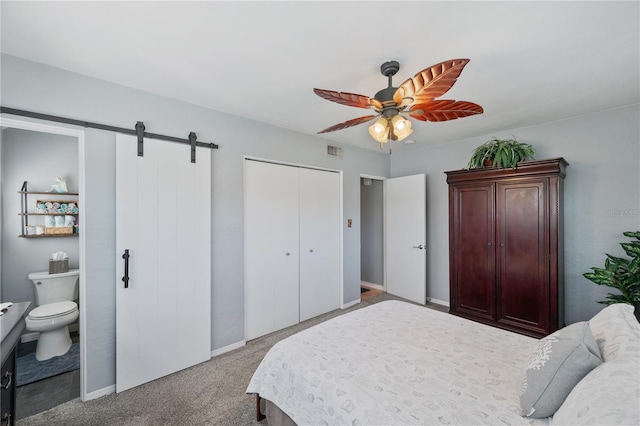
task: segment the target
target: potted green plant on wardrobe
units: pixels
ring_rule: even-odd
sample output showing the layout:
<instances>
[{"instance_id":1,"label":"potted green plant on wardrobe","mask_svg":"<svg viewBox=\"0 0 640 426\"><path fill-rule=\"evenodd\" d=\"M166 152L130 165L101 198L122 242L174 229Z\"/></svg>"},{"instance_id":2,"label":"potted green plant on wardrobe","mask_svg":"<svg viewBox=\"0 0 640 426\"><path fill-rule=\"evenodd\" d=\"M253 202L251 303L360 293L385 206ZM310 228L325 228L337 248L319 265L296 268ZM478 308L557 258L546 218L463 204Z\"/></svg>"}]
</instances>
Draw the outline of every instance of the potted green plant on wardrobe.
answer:
<instances>
[{"instance_id":1,"label":"potted green plant on wardrobe","mask_svg":"<svg viewBox=\"0 0 640 426\"><path fill-rule=\"evenodd\" d=\"M640 231L628 231L623 233L624 236L632 238L632 242L620 243L623 249L630 259L614 256L607 253L604 268L592 267L592 272L583 273L583 276L597 285L603 285L617 289L619 293L609 293L604 301L599 302L607 305L615 303L627 303L634 306L636 318L640 319Z\"/></svg>"},{"instance_id":2,"label":"potted green plant on wardrobe","mask_svg":"<svg viewBox=\"0 0 640 426\"><path fill-rule=\"evenodd\" d=\"M492 168L515 168L518 162L533 159L536 151L532 145L517 141L515 137L508 139L500 139L493 137L492 139L475 148L467 165L467 169Z\"/></svg>"}]
</instances>

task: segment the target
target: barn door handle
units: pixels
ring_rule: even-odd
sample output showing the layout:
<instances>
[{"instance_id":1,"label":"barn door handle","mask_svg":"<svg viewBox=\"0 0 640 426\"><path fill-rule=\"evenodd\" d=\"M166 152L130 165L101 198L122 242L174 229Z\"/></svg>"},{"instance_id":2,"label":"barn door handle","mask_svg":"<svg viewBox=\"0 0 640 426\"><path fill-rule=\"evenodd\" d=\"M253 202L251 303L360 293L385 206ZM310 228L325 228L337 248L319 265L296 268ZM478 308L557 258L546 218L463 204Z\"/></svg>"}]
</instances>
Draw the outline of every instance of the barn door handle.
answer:
<instances>
[{"instance_id":1,"label":"barn door handle","mask_svg":"<svg viewBox=\"0 0 640 426\"><path fill-rule=\"evenodd\" d=\"M124 283L124 288L128 288L129 276L129 257L130 259L129 249L125 249L124 254L123 253L122 257L124 260L124 277L123 275L122 280Z\"/></svg>"}]
</instances>

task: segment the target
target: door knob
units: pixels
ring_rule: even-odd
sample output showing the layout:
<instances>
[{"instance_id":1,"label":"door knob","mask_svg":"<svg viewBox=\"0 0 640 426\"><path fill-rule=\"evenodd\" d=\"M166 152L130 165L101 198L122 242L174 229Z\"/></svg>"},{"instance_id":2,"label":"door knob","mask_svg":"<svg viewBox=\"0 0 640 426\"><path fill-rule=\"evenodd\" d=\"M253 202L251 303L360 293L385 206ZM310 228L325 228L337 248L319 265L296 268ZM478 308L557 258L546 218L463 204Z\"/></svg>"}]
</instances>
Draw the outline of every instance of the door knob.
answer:
<instances>
[{"instance_id":1,"label":"door knob","mask_svg":"<svg viewBox=\"0 0 640 426\"><path fill-rule=\"evenodd\" d=\"M421 244L417 246L413 246L413 248L416 248L421 250L426 249L426 246L424 246Z\"/></svg>"}]
</instances>

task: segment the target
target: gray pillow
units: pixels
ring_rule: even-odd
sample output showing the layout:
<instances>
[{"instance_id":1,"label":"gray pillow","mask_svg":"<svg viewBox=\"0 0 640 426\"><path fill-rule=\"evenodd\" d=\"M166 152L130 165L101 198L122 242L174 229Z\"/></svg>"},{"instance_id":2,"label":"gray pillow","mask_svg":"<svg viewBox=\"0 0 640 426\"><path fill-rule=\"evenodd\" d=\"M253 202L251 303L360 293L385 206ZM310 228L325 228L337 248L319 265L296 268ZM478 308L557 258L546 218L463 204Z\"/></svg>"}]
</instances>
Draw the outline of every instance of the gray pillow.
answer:
<instances>
[{"instance_id":1,"label":"gray pillow","mask_svg":"<svg viewBox=\"0 0 640 426\"><path fill-rule=\"evenodd\" d=\"M589 372L602 363L599 347L593 337L587 322L579 322L566 327L540 340L523 375L521 386L520 402L523 416L538 418L543 418L551 416L557 411L576 384Z\"/></svg>"}]
</instances>

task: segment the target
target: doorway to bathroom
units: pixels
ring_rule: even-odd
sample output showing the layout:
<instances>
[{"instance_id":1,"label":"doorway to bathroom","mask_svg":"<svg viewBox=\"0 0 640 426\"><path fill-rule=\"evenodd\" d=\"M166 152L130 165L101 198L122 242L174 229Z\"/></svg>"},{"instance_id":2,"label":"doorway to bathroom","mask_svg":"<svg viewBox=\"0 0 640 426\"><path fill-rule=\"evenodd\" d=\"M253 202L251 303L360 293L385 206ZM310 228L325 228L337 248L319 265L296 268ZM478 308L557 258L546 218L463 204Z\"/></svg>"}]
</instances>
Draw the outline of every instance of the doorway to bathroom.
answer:
<instances>
[{"instance_id":1,"label":"doorway to bathroom","mask_svg":"<svg viewBox=\"0 0 640 426\"><path fill-rule=\"evenodd\" d=\"M66 253L68 270L80 270L80 283L83 281L84 240L81 236L82 222L80 213L63 215L61 210L54 216L48 214L46 219L66 219L69 223L61 223L58 229L48 229L47 234L43 232L45 216L36 214L39 202L62 204L60 210L70 199L78 208L82 208L82 152L84 135L82 131L4 118L0 119L2 126L0 136L0 207L3 219L0 228L0 274L2 284L0 288L0 302L31 302L30 311L36 307L36 283L27 276L35 272L49 273L49 261L55 253ZM63 354L38 361L35 354L40 332L25 328L17 345L16 407L16 420L41 412L72 399L83 395L84 364L82 358L84 342L82 325L85 312L82 300L84 293L83 283L77 288L74 302L79 306L79 318L68 324L71 347ZM70 195L57 194L52 186L61 183L55 178L62 178ZM22 184L27 181L28 201L24 207ZM72 233L66 232L71 227Z\"/></svg>"},{"instance_id":2,"label":"doorway to bathroom","mask_svg":"<svg viewBox=\"0 0 640 426\"><path fill-rule=\"evenodd\" d=\"M384 235L384 192L383 188L384 178L372 176L362 175L360 179L360 221L361 227L360 231L361 245L361 301L385 292Z\"/></svg>"}]
</instances>

